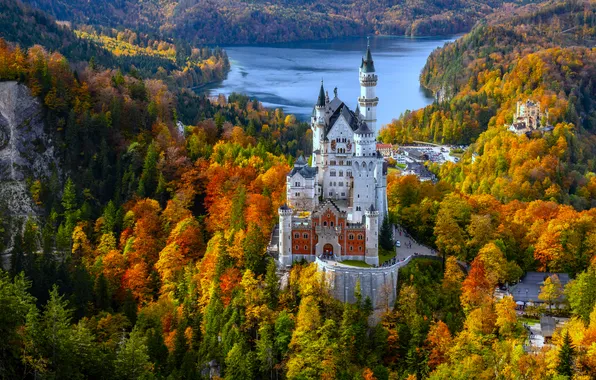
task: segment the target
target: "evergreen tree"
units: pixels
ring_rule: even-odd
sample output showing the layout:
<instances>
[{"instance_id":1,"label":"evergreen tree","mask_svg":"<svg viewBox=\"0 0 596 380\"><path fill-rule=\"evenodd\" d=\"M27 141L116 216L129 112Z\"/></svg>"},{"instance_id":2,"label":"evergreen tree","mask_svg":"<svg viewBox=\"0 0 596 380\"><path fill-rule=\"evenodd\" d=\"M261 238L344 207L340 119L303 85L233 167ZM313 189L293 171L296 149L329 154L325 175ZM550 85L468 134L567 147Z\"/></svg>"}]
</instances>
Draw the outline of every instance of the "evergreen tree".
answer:
<instances>
[{"instance_id":1,"label":"evergreen tree","mask_svg":"<svg viewBox=\"0 0 596 380\"><path fill-rule=\"evenodd\" d=\"M241 342L234 344L234 345L227 355L225 362L226 366L225 377L226 380L244 380L253 378L252 363L253 356L246 346L245 342Z\"/></svg>"},{"instance_id":2,"label":"evergreen tree","mask_svg":"<svg viewBox=\"0 0 596 380\"><path fill-rule=\"evenodd\" d=\"M109 293L109 286L106 278L102 272L96 279L94 285L94 293L95 305L98 310L106 310L110 309L111 305L111 297Z\"/></svg>"},{"instance_id":3,"label":"evergreen tree","mask_svg":"<svg viewBox=\"0 0 596 380\"><path fill-rule=\"evenodd\" d=\"M264 292L266 300L268 305L271 310L275 310L277 308L279 293L279 280L276 272L277 266L275 260L271 259L268 261L267 268L265 278L265 285Z\"/></svg>"},{"instance_id":4,"label":"evergreen tree","mask_svg":"<svg viewBox=\"0 0 596 380\"><path fill-rule=\"evenodd\" d=\"M379 237L379 244L382 249L390 251L394 249L393 247L392 226L390 222L388 217L384 217Z\"/></svg>"},{"instance_id":5,"label":"evergreen tree","mask_svg":"<svg viewBox=\"0 0 596 380\"><path fill-rule=\"evenodd\" d=\"M567 376L570 379L573 375L573 364L575 352L574 348L572 345L571 339L568 330L564 337L563 344L561 347L559 354L559 362L557 368L557 372L561 375Z\"/></svg>"},{"instance_id":6,"label":"evergreen tree","mask_svg":"<svg viewBox=\"0 0 596 380\"><path fill-rule=\"evenodd\" d=\"M265 272L266 264L266 245L267 243L263 237L263 235L256 224L251 223L248 229L246 237L243 244L244 252L245 267L257 275L261 275Z\"/></svg>"},{"instance_id":7,"label":"evergreen tree","mask_svg":"<svg viewBox=\"0 0 596 380\"><path fill-rule=\"evenodd\" d=\"M157 167L158 155L154 142L152 142L149 146L146 153L141 176L138 187L137 192L140 197L152 197L156 190L158 183L159 176Z\"/></svg>"},{"instance_id":8,"label":"evergreen tree","mask_svg":"<svg viewBox=\"0 0 596 380\"><path fill-rule=\"evenodd\" d=\"M188 349L185 333L186 328L186 324L181 322L177 327L174 339L174 348L172 352L170 361L173 368L180 368L183 363L184 357Z\"/></svg>"},{"instance_id":9,"label":"evergreen tree","mask_svg":"<svg viewBox=\"0 0 596 380\"><path fill-rule=\"evenodd\" d=\"M146 339L141 334L139 330L135 328L130 334L128 338L121 342L119 350L117 354L116 363L116 375L121 379L131 380L143 378L149 375L151 370L151 365L147 351Z\"/></svg>"},{"instance_id":10,"label":"evergreen tree","mask_svg":"<svg viewBox=\"0 0 596 380\"><path fill-rule=\"evenodd\" d=\"M165 374L167 369L168 349L166 345L163 338L163 334L159 325L158 327L149 329L147 332L147 350L149 357L150 361L155 364L155 369L157 374Z\"/></svg>"},{"instance_id":11,"label":"evergreen tree","mask_svg":"<svg viewBox=\"0 0 596 380\"><path fill-rule=\"evenodd\" d=\"M237 189L232 199L232 205L230 219L230 228L234 230L239 230L245 228L245 222L244 220L246 204L246 188L242 185L237 188Z\"/></svg>"}]
</instances>

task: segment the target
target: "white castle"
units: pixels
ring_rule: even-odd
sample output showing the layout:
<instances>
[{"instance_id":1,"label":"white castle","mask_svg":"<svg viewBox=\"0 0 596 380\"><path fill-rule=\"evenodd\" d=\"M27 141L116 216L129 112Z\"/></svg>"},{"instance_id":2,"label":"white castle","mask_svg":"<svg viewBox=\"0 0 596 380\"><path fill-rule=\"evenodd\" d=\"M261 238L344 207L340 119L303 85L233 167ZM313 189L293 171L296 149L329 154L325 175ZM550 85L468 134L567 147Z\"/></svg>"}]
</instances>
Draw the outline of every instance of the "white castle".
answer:
<instances>
[{"instance_id":1,"label":"white castle","mask_svg":"<svg viewBox=\"0 0 596 380\"><path fill-rule=\"evenodd\" d=\"M278 253L278 260L282 266L292 265L293 261L304 259L312 261L317 257L332 258L336 260L361 260L373 266L379 265L378 251L379 227L387 213L386 181L387 165L382 156L376 149L377 126L376 111L378 100L375 92L378 81L369 45L360 65L359 76L361 92L355 111L351 111L345 103L337 97L337 88L331 100L326 92L322 81L316 104L313 109L311 124L313 135L313 152L308 164L302 156L297 159L293 169L287 176L287 204L279 208L279 235L272 242Z\"/></svg>"}]
</instances>

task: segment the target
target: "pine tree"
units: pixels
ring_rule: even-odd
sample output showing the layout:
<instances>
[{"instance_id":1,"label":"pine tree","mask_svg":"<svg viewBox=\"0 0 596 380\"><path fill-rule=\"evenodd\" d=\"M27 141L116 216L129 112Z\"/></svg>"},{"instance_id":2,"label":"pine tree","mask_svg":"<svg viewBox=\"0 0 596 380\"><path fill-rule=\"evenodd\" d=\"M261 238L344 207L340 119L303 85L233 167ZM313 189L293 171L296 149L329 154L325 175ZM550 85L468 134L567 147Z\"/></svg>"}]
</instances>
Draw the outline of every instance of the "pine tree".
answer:
<instances>
[{"instance_id":1,"label":"pine tree","mask_svg":"<svg viewBox=\"0 0 596 380\"><path fill-rule=\"evenodd\" d=\"M156 149L155 144L152 142L148 147L143 166L143 170L141 176L138 187L137 192L140 197L152 197L156 190L158 183L159 176L157 166L158 157L158 153Z\"/></svg>"},{"instance_id":2,"label":"pine tree","mask_svg":"<svg viewBox=\"0 0 596 380\"><path fill-rule=\"evenodd\" d=\"M168 349L164 341L161 329L158 324L158 328L152 328L147 331L147 351L151 362L155 364L157 374L165 374L167 369Z\"/></svg>"},{"instance_id":3,"label":"pine tree","mask_svg":"<svg viewBox=\"0 0 596 380\"><path fill-rule=\"evenodd\" d=\"M388 217L385 217L382 224L379 239L379 244L382 249L390 251L393 250L393 246L392 227Z\"/></svg>"},{"instance_id":4,"label":"pine tree","mask_svg":"<svg viewBox=\"0 0 596 380\"><path fill-rule=\"evenodd\" d=\"M246 204L246 188L242 185L237 188L232 200L232 205L230 219L230 228L233 230L239 230L245 228L245 222L244 220Z\"/></svg>"},{"instance_id":5,"label":"pine tree","mask_svg":"<svg viewBox=\"0 0 596 380\"><path fill-rule=\"evenodd\" d=\"M124 379L139 379L150 374L151 369L151 365L147 351L146 339L143 337L138 329L134 329L130 334L128 338L121 342L119 352L118 350L116 361L116 373L119 378Z\"/></svg>"},{"instance_id":6,"label":"pine tree","mask_svg":"<svg viewBox=\"0 0 596 380\"><path fill-rule=\"evenodd\" d=\"M574 359L575 351L572 345L571 339L568 330L564 337L563 344L561 347L559 354L559 363L557 369L558 373L562 375L567 376L570 378L573 376L573 363Z\"/></svg>"},{"instance_id":7,"label":"pine tree","mask_svg":"<svg viewBox=\"0 0 596 380\"><path fill-rule=\"evenodd\" d=\"M96 279L94 285L95 306L96 306L98 310L108 310L111 305L111 296L110 298L108 283L103 273L101 273Z\"/></svg>"},{"instance_id":8,"label":"pine tree","mask_svg":"<svg viewBox=\"0 0 596 380\"><path fill-rule=\"evenodd\" d=\"M264 292L266 300L268 305L271 310L275 310L277 306L278 302L279 292L279 280L276 272L277 268L275 261L271 258L268 262L267 267L265 278L265 287Z\"/></svg>"},{"instance_id":9,"label":"pine tree","mask_svg":"<svg viewBox=\"0 0 596 380\"><path fill-rule=\"evenodd\" d=\"M267 257L265 253L266 247L266 243L261 232L256 224L251 223L248 229L246 237L243 244L244 252L245 267L250 270L256 275L260 275L264 273L266 268L266 259Z\"/></svg>"}]
</instances>

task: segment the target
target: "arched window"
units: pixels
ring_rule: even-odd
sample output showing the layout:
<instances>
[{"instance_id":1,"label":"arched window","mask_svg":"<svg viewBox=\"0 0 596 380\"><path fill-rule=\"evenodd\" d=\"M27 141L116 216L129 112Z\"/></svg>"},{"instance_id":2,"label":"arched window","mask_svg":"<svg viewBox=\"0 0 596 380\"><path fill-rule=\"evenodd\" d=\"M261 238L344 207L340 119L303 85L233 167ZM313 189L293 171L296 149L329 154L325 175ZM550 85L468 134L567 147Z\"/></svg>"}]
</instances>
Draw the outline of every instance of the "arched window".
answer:
<instances>
[{"instance_id":1,"label":"arched window","mask_svg":"<svg viewBox=\"0 0 596 380\"><path fill-rule=\"evenodd\" d=\"M362 240L363 239L363 235L361 234L358 235L358 240Z\"/></svg>"},{"instance_id":2,"label":"arched window","mask_svg":"<svg viewBox=\"0 0 596 380\"><path fill-rule=\"evenodd\" d=\"M334 222L332 220L330 223L331 228L332 227L334 226Z\"/></svg>"},{"instance_id":3,"label":"arched window","mask_svg":"<svg viewBox=\"0 0 596 380\"><path fill-rule=\"evenodd\" d=\"M303 236L303 238L307 239L308 238L308 234L306 233L304 233Z\"/></svg>"},{"instance_id":4,"label":"arched window","mask_svg":"<svg viewBox=\"0 0 596 380\"><path fill-rule=\"evenodd\" d=\"M327 222L325 220L323 223L323 226L327 227L325 226L327 226Z\"/></svg>"},{"instance_id":5,"label":"arched window","mask_svg":"<svg viewBox=\"0 0 596 380\"><path fill-rule=\"evenodd\" d=\"M357 247L360 248L357 250L362 251L362 246Z\"/></svg>"},{"instance_id":6,"label":"arched window","mask_svg":"<svg viewBox=\"0 0 596 380\"><path fill-rule=\"evenodd\" d=\"M337 176L336 175L336 171L335 170L331 170L330 172L330 176L333 177Z\"/></svg>"},{"instance_id":7,"label":"arched window","mask_svg":"<svg viewBox=\"0 0 596 380\"><path fill-rule=\"evenodd\" d=\"M339 172L339 176L342 177L343 176L343 172L341 169Z\"/></svg>"},{"instance_id":8,"label":"arched window","mask_svg":"<svg viewBox=\"0 0 596 380\"><path fill-rule=\"evenodd\" d=\"M295 233L294 236L297 240L300 236L299 233Z\"/></svg>"},{"instance_id":9,"label":"arched window","mask_svg":"<svg viewBox=\"0 0 596 380\"><path fill-rule=\"evenodd\" d=\"M354 235L352 234L350 234L349 237L350 240L353 240L354 239Z\"/></svg>"},{"instance_id":10,"label":"arched window","mask_svg":"<svg viewBox=\"0 0 596 380\"><path fill-rule=\"evenodd\" d=\"M308 248L306 244L304 247L305 250L308 250Z\"/></svg>"},{"instance_id":11,"label":"arched window","mask_svg":"<svg viewBox=\"0 0 596 380\"><path fill-rule=\"evenodd\" d=\"M299 246L297 244L295 247L296 250L299 250Z\"/></svg>"},{"instance_id":12,"label":"arched window","mask_svg":"<svg viewBox=\"0 0 596 380\"><path fill-rule=\"evenodd\" d=\"M350 251L353 251L353 246L350 246Z\"/></svg>"}]
</instances>

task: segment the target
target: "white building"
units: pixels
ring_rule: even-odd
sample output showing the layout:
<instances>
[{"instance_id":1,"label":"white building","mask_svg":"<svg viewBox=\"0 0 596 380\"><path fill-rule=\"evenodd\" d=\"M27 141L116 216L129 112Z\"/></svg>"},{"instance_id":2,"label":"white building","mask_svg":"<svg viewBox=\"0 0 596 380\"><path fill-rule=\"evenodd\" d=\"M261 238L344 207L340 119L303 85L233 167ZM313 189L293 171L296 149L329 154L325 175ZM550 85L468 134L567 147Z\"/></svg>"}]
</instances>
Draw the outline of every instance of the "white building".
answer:
<instances>
[{"instance_id":1,"label":"white building","mask_svg":"<svg viewBox=\"0 0 596 380\"><path fill-rule=\"evenodd\" d=\"M374 265L378 265L378 237L379 227L387 213L386 181L387 165L376 146L377 129L376 110L378 99L375 92L378 79L369 46L362 60L359 72L361 91L356 110L352 111L338 96L337 89L334 90L334 98L330 99L321 82L318 98L311 117L311 128L313 132L313 150L310 166L303 157L298 158L293 169L287 176L287 198L289 206L280 207L279 261L286 266L298 259L314 260L315 256L333 256L337 259L359 259Z\"/></svg>"}]
</instances>

